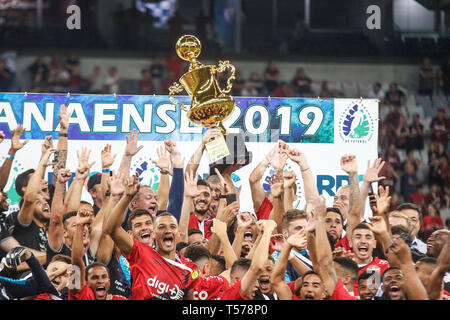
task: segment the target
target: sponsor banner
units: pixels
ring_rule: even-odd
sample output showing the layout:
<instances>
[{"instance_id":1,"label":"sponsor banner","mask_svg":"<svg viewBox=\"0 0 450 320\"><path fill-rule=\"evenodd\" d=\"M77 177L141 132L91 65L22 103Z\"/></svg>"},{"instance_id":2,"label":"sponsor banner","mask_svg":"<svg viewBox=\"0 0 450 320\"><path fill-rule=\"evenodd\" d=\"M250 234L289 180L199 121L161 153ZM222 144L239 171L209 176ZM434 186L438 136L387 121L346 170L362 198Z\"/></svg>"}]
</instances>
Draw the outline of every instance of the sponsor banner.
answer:
<instances>
[{"instance_id":1,"label":"sponsor banner","mask_svg":"<svg viewBox=\"0 0 450 320\"><path fill-rule=\"evenodd\" d=\"M15 177L24 170L36 167L40 157L42 140L49 135L53 136L56 146L59 128L58 112L60 104L66 104L70 115L68 167L74 172L77 166L76 150L86 147L92 149L91 160L96 162L91 172L101 172L101 151L107 142L112 145L112 152L119 155L112 169L118 169L125 145L125 136L134 128L140 131L139 141L144 147L132 160L131 170L140 172L141 183L148 184L155 190L159 187L159 169L151 162L157 158L156 150L167 138L176 141L187 162L199 145L205 129L190 123L185 112L171 104L167 96L114 95L50 94L0 94L0 128L6 135L6 139L1 145L0 161L6 157L12 130L20 123L27 129L22 139L30 139L29 143L16 155L9 180L5 188L14 206L19 199L14 188ZM340 168L340 157L344 154L357 154L358 172L361 179L366 169L368 160L373 161L377 156L378 118L378 100L275 98L258 98L236 97L236 108L224 125L229 133L240 133L245 137L248 150L253 152L253 162L231 175L237 187L242 186L241 199L241 210L253 211L248 180L250 173L280 138L306 155L320 192L329 199L329 206L338 187L348 183L348 177ZM297 208L303 208L305 204L300 169L289 159L284 170L293 170L297 175ZM262 179L264 189L268 191L273 168L268 167ZM207 159L204 155L199 168L199 174L204 177L209 171ZM189 96L176 96L176 100L188 104ZM51 167L47 174L51 182Z\"/></svg>"}]
</instances>

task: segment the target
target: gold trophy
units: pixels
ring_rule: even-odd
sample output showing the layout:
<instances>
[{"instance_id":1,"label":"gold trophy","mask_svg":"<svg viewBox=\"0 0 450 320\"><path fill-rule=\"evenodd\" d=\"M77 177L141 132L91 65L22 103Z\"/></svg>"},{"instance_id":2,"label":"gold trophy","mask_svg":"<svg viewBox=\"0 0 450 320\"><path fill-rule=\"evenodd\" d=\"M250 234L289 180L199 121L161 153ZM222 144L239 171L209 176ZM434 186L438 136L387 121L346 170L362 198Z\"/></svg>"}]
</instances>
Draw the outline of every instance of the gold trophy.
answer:
<instances>
[{"instance_id":1,"label":"gold trophy","mask_svg":"<svg viewBox=\"0 0 450 320\"><path fill-rule=\"evenodd\" d=\"M232 85L231 81L235 79L235 67L227 61L219 61L218 66L212 65L204 65L195 59L201 54L201 43L197 37L190 35L184 35L177 40L176 47L176 53L182 59L190 62L189 71L180 77L179 81L181 85L176 82L169 88L169 98L171 102L186 112L189 120L196 125L207 127L216 126L220 128L223 134L227 134L222 122L232 114L235 106L235 102L234 98L226 94L231 91ZM229 155L230 153L223 135L207 143L206 147L208 152L210 163L213 163ZM174 101L172 96L183 91L184 88L190 96L192 102L189 110L183 103ZM227 81L227 86L224 90L220 88L217 79L217 73L226 71L227 69L231 69L231 75Z\"/></svg>"}]
</instances>

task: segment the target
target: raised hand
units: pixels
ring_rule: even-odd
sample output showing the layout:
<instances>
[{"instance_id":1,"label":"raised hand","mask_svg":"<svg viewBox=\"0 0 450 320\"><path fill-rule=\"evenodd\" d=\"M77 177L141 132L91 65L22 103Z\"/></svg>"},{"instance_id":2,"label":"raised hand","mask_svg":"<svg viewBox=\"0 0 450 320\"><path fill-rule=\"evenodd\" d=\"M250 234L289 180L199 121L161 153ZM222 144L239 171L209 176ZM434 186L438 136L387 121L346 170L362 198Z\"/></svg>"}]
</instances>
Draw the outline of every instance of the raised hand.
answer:
<instances>
[{"instance_id":1,"label":"raised hand","mask_svg":"<svg viewBox=\"0 0 450 320\"><path fill-rule=\"evenodd\" d=\"M243 213L237 216L237 224L238 228L246 230L244 229L246 229L251 226L254 221L253 219L250 215Z\"/></svg>"},{"instance_id":2,"label":"raised hand","mask_svg":"<svg viewBox=\"0 0 450 320\"><path fill-rule=\"evenodd\" d=\"M25 132L25 128L21 125L17 125L19 126L17 128L13 130L11 141L11 147L12 151L16 152L24 147L29 141L29 139L27 139L21 142L20 139L20 138L23 134Z\"/></svg>"},{"instance_id":3,"label":"raised hand","mask_svg":"<svg viewBox=\"0 0 450 320\"><path fill-rule=\"evenodd\" d=\"M316 227L318 222L317 216L312 210L311 215L312 216L308 219L306 227L306 232L312 233L315 232Z\"/></svg>"},{"instance_id":4,"label":"raised hand","mask_svg":"<svg viewBox=\"0 0 450 320\"><path fill-rule=\"evenodd\" d=\"M212 233L216 234L219 238L228 236L227 235L227 224L224 222L218 219L214 218L213 220L213 224L212 229L211 228Z\"/></svg>"},{"instance_id":5,"label":"raised hand","mask_svg":"<svg viewBox=\"0 0 450 320\"><path fill-rule=\"evenodd\" d=\"M143 146L139 146L138 148L137 144L139 135L139 132L136 133L136 130L134 129L131 131L129 136L126 136L126 142L125 155L128 156L134 156L139 151L143 148Z\"/></svg>"},{"instance_id":6,"label":"raised hand","mask_svg":"<svg viewBox=\"0 0 450 320\"><path fill-rule=\"evenodd\" d=\"M386 214L390 208L390 204L391 196L389 196L389 186L384 187L379 185L378 190L379 188L379 194L377 195L373 194L369 196L370 198L370 206L372 211L375 215Z\"/></svg>"},{"instance_id":7,"label":"raised hand","mask_svg":"<svg viewBox=\"0 0 450 320\"><path fill-rule=\"evenodd\" d=\"M368 162L368 166L363 178L363 181L370 182L368 183L375 182L385 179L387 177L382 176L382 177L377 176L382 169L385 163L381 158L377 158L374 162L372 166L370 166L370 159Z\"/></svg>"},{"instance_id":8,"label":"raised hand","mask_svg":"<svg viewBox=\"0 0 450 320\"><path fill-rule=\"evenodd\" d=\"M230 193L231 190L230 189L224 178L221 174L217 168L215 168L215 172L219 179L221 185L221 189L223 190L222 194L226 194Z\"/></svg>"},{"instance_id":9,"label":"raised hand","mask_svg":"<svg viewBox=\"0 0 450 320\"><path fill-rule=\"evenodd\" d=\"M271 248L276 251L281 252L286 244L287 243L285 237L281 234L274 234L276 235L272 235L273 243L271 241Z\"/></svg>"},{"instance_id":10,"label":"raised hand","mask_svg":"<svg viewBox=\"0 0 450 320\"><path fill-rule=\"evenodd\" d=\"M277 224L274 220L269 219L267 220L259 220L257 223L259 229L264 232L271 233L276 228Z\"/></svg>"},{"instance_id":11,"label":"raised hand","mask_svg":"<svg viewBox=\"0 0 450 320\"><path fill-rule=\"evenodd\" d=\"M66 168L61 168L58 170L57 177L57 182L63 184L67 183L71 178L72 177L72 173L71 173L70 169Z\"/></svg>"},{"instance_id":12,"label":"raised hand","mask_svg":"<svg viewBox=\"0 0 450 320\"><path fill-rule=\"evenodd\" d=\"M92 224L93 220L93 216L89 211L84 209L80 209L78 212L76 222L77 225L79 225L83 226L87 224Z\"/></svg>"},{"instance_id":13,"label":"raised hand","mask_svg":"<svg viewBox=\"0 0 450 320\"><path fill-rule=\"evenodd\" d=\"M79 169L80 173L84 173L85 171L90 169L95 163L95 161L91 163L89 163L89 159L91 152L92 151L86 148L87 147L82 147L80 153L77 149L78 167L78 171Z\"/></svg>"},{"instance_id":14,"label":"raised hand","mask_svg":"<svg viewBox=\"0 0 450 320\"><path fill-rule=\"evenodd\" d=\"M47 150L46 151L43 155L41 159L40 164L41 165L46 167L52 165L54 165L58 162L50 161L49 162L50 155L56 152L57 151L55 148L51 148Z\"/></svg>"},{"instance_id":15,"label":"raised hand","mask_svg":"<svg viewBox=\"0 0 450 320\"><path fill-rule=\"evenodd\" d=\"M287 239L287 243L301 251L302 251L306 250L307 246L307 242L305 230L302 229L297 232L293 234Z\"/></svg>"},{"instance_id":16,"label":"raised hand","mask_svg":"<svg viewBox=\"0 0 450 320\"><path fill-rule=\"evenodd\" d=\"M312 195L310 199L310 202L313 208L314 214L317 217L324 219L326 216L326 201L323 195L322 196Z\"/></svg>"},{"instance_id":17,"label":"raised hand","mask_svg":"<svg viewBox=\"0 0 450 320\"><path fill-rule=\"evenodd\" d=\"M63 103L60 107L60 111L58 115L60 126L60 131L62 131L67 132L69 127L69 117L70 117L67 113L67 109L65 105Z\"/></svg>"},{"instance_id":18,"label":"raised hand","mask_svg":"<svg viewBox=\"0 0 450 320\"><path fill-rule=\"evenodd\" d=\"M337 249L336 247L332 253L333 255L333 259L337 257L346 257L351 259L354 257L354 253L350 250L346 250L346 249L342 247L338 247Z\"/></svg>"},{"instance_id":19,"label":"raised hand","mask_svg":"<svg viewBox=\"0 0 450 320\"><path fill-rule=\"evenodd\" d=\"M194 198L198 196L201 192L199 191L197 187L198 177L196 174L195 177L192 171L189 171L185 173L184 188L184 195L185 197Z\"/></svg>"},{"instance_id":20,"label":"raised hand","mask_svg":"<svg viewBox=\"0 0 450 320\"><path fill-rule=\"evenodd\" d=\"M41 146L41 151L43 155L48 149L54 148L53 139L53 137L51 136L46 136L44 141Z\"/></svg>"},{"instance_id":21,"label":"raised hand","mask_svg":"<svg viewBox=\"0 0 450 320\"><path fill-rule=\"evenodd\" d=\"M110 191L112 196L122 196L125 190L125 187L123 183L124 181L124 177L123 173L119 170L117 173L113 171L113 176L109 177L110 185Z\"/></svg>"},{"instance_id":22,"label":"raised hand","mask_svg":"<svg viewBox=\"0 0 450 320\"><path fill-rule=\"evenodd\" d=\"M296 175L293 171L283 172L284 189L290 188L293 187L294 184L296 179Z\"/></svg>"},{"instance_id":23,"label":"raised hand","mask_svg":"<svg viewBox=\"0 0 450 320\"><path fill-rule=\"evenodd\" d=\"M369 227L374 234L381 234L389 231L388 230L385 220L382 217L378 216L374 216L368 218L371 222L371 224L369 224Z\"/></svg>"},{"instance_id":24,"label":"raised hand","mask_svg":"<svg viewBox=\"0 0 450 320\"><path fill-rule=\"evenodd\" d=\"M395 255L398 260L400 264L407 264L412 263L412 259L410 247L408 245L401 237L396 237L398 238L393 239L392 243L389 248L390 251Z\"/></svg>"},{"instance_id":25,"label":"raised hand","mask_svg":"<svg viewBox=\"0 0 450 320\"><path fill-rule=\"evenodd\" d=\"M211 128L207 129L203 137L202 142L203 147L212 139L221 135L223 135L222 134L221 130L217 127L209 127Z\"/></svg>"},{"instance_id":26,"label":"raised hand","mask_svg":"<svg viewBox=\"0 0 450 320\"><path fill-rule=\"evenodd\" d=\"M175 142L169 139L164 141L165 146L166 150L170 153L170 156L172 167L170 170L169 174L173 175L173 167L179 168L183 168L185 159L180 151L177 146Z\"/></svg>"},{"instance_id":27,"label":"raised hand","mask_svg":"<svg viewBox=\"0 0 450 320\"><path fill-rule=\"evenodd\" d=\"M273 176L272 177L271 181L269 181L269 184L271 189L271 193L273 197L280 197L284 190L284 182L283 182L281 174L277 174Z\"/></svg>"},{"instance_id":28,"label":"raised hand","mask_svg":"<svg viewBox=\"0 0 450 320\"><path fill-rule=\"evenodd\" d=\"M347 154L342 156L340 162L342 170L346 172L346 173L350 175L351 174L357 173L357 166L356 157L355 155L351 155Z\"/></svg>"},{"instance_id":29,"label":"raised hand","mask_svg":"<svg viewBox=\"0 0 450 320\"><path fill-rule=\"evenodd\" d=\"M288 153L289 159L298 164L302 170L304 170L308 168L309 166L305 155L297 149L293 148L291 148Z\"/></svg>"},{"instance_id":30,"label":"raised hand","mask_svg":"<svg viewBox=\"0 0 450 320\"><path fill-rule=\"evenodd\" d=\"M224 207L219 206L216 218L224 222L228 223L233 220L234 216L235 217L239 210L239 203L236 201Z\"/></svg>"},{"instance_id":31,"label":"raised hand","mask_svg":"<svg viewBox=\"0 0 450 320\"><path fill-rule=\"evenodd\" d=\"M126 180L125 191L126 195L132 197L133 197L136 195L140 188L139 177L139 173L137 172L135 172L135 176L134 177L130 177Z\"/></svg>"},{"instance_id":32,"label":"raised hand","mask_svg":"<svg viewBox=\"0 0 450 320\"><path fill-rule=\"evenodd\" d=\"M114 162L117 155L118 154L114 154L114 156L112 156L111 151L111 144L106 144L106 145L101 152L102 169L107 169L111 167Z\"/></svg>"},{"instance_id":33,"label":"raised hand","mask_svg":"<svg viewBox=\"0 0 450 320\"><path fill-rule=\"evenodd\" d=\"M152 160L153 163L160 169L161 173L169 173L170 168L171 164L170 155L164 148L163 146L159 146L161 147L157 148L157 152L158 160Z\"/></svg>"}]
</instances>

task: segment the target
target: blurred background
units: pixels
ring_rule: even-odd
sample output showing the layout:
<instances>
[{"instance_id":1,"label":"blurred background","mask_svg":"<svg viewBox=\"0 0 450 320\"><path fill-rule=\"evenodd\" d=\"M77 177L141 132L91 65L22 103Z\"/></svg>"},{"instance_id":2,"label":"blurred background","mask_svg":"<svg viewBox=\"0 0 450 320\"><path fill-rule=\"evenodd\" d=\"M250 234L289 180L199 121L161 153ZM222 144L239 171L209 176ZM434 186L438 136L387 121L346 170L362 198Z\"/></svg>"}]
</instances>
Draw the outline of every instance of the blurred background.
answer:
<instances>
[{"instance_id":1,"label":"blurred background","mask_svg":"<svg viewBox=\"0 0 450 320\"><path fill-rule=\"evenodd\" d=\"M203 48L199 61L216 64L218 60L230 60L238 70L232 94L236 96L249 96L359 98L376 98L380 100L379 154L387 161L381 175L388 177L382 182L394 191L392 209L400 202L409 201L418 203L425 214L435 217L436 224L445 223L449 228L450 176L448 151L450 76L450 0L169 0L0 0L0 92L50 92L140 94L168 94L168 87L186 71L187 64L176 56L174 48L177 38L184 34L194 34L201 40ZM67 23L73 13L66 10L71 4L80 8L80 29L69 30Z\"/></svg>"}]
</instances>

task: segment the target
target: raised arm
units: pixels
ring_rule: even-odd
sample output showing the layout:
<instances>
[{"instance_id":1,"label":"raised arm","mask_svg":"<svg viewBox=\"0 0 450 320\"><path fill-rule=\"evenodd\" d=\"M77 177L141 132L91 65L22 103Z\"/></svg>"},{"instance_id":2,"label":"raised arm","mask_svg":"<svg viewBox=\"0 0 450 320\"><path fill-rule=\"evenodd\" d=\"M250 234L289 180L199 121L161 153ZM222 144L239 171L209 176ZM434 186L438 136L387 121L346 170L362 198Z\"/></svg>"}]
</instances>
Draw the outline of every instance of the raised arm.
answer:
<instances>
[{"instance_id":1,"label":"raised arm","mask_svg":"<svg viewBox=\"0 0 450 320\"><path fill-rule=\"evenodd\" d=\"M58 253L63 244L63 237L64 231L63 224L64 206L63 197L65 186L72 176L70 169L60 168L58 172L58 176L56 177L54 194L52 200L50 218L48 230L48 243L51 249L52 249Z\"/></svg>"},{"instance_id":2,"label":"raised arm","mask_svg":"<svg viewBox=\"0 0 450 320\"><path fill-rule=\"evenodd\" d=\"M170 155L166 149L162 146L156 149L157 151L158 160L152 160L156 167L160 168L160 181L157 192L158 206L159 210L166 210L168 205L169 197L170 182L169 175L171 162Z\"/></svg>"},{"instance_id":3,"label":"raised arm","mask_svg":"<svg viewBox=\"0 0 450 320\"><path fill-rule=\"evenodd\" d=\"M137 154L137 152L141 150L144 146L137 146L139 134L139 132L137 132L137 134L135 129L132 130L134 131L130 131L130 135L126 137L126 146L125 151L122 158L120 166L119 171L121 171L125 179L130 176L130 170L132 157Z\"/></svg>"},{"instance_id":4,"label":"raised arm","mask_svg":"<svg viewBox=\"0 0 450 320\"><path fill-rule=\"evenodd\" d=\"M296 175L293 171L290 171L283 173L284 189L283 195L284 195L283 199L284 203L284 212L294 209L293 207L294 195L296 194L295 185Z\"/></svg>"},{"instance_id":5,"label":"raised arm","mask_svg":"<svg viewBox=\"0 0 450 320\"><path fill-rule=\"evenodd\" d=\"M22 142L20 142L20 136L24 133L25 129L20 125L15 129L13 130L11 140L11 144L10 148L8 152L8 157L6 157L0 170L0 192L4 189L8 180L13 160L17 152L21 149L27 144L29 140L25 140ZM4 132L0 131L1 133L0 135L2 142L5 137Z\"/></svg>"},{"instance_id":6,"label":"raised arm","mask_svg":"<svg viewBox=\"0 0 450 320\"><path fill-rule=\"evenodd\" d=\"M272 271L270 278L270 282L279 299L282 300L292 300L292 293L289 287L285 281L285 275L288 261L291 254L291 250L293 246L292 243L286 242L286 243L281 251L279 256Z\"/></svg>"},{"instance_id":7,"label":"raised arm","mask_svg":"<svg viewBox=\"0 0 450 320\"><path fill-rule=\"evenodd\" d=\"M181 215L181 211L183 202L184 186L184 175L183 171L185 158L182 155L182 154L176 145L176 143L171 140L165 140L165 145L170 154L172 166L172 180L169 193L169 198L168 202L167 211L170 212L179 222Z\"/></svg>"},{"instance_id":8,"label":"raised arm","mask_svg":"<svg viewBox=\"0 0 450 320\"><path fill-rule=\"evenodd\" d=\"M378 189L379 189L378 195L374 194L370 194L370 207L374 216L380 216L384 220L387 227L388 233L390 233L390 224L388 218L388 213L390 206L390 202L391 196L389 196L389 186L384 187L379 185Z\"/></svg>"},{"instance_id":9,"label":"raised arm","mask_svg":"<svg viewBox=\"0 0 450 320\"><path fill-rule=\"evenodd\" d=\"M437 265L431 274L429 280L428 284L426 289L427 289L428 296L430 300L436 300L440 298L442 287L443 279L447 271L450 267L450 236L447 236L447 242L443 247L439 256L437 260Z\"/></svg>"},{"instance_id":10,"label":"raised arm","mask_svg":"<svg viewBox=\"0 0 450 320\"><path fill-rule=\"evenodd\" d=\"M69 118L70 117L67 113L67 109L64 104L60 106L60 111L58 115L60 128L58 136L57 150L58 154L58 159L57 163L54 167L54 176L53 174L54 179L53 183L56 183L56 179L57 175L59 169L65 168L66 164L68 149L68 140Z\"/></svg>"},{"instance_id":11,"label":"raised arm","mask_svg":"<svg viewBox=\"0 0 450 320\"><path fill-rule=\"evenodd\" d=\"M411 252L409 247L402 238L399 237L393 240L393 244L390 248L390 250L397 258L400 264L400 267L403 273L404 279L404 283L408 300L429 300L427 292L417 274L415 270L414 264L411 256Z\"/></svg>"},{"instance_id":12,"label":"raised arm","mask_svg":"<svg viewBox=\"0 0 450 320\"><path fill-rule=\"evenodd\" d=\"M237 257L229 241L227 233L227 227L226 223L217 219L213 219L213 224L212 231L219 239L223 250L226 263L226 269L230 269L233 264L237 259Z\"/></svg>"},{"instance_id":13,"label":"raised arm","mask_svg":"<svg viewBox=\"0 0 450 320\"><path fill-rule=\"evenodd\" d=\"M103 232L111 237L123 254L127 255L130 253L133 246L133 237L129 234L121 227L124 216L128 206L132 199L139 190L139 176L136 172L135 177L131 177L127 179L125 187L125 192L120 200L114 208L112 212L108 218L103 224Z\"/></svg>"},{"instance_id":14,"label":"raised arm","mask_svg":"<svg viewBox=\"0 0 450 320\"><path fill-rule=\"evenodd\" d=\"M262 237L251 263L249 270L245 274L241 281L241 285L240 292L241 296L245 296L252 288L257 278L259 272L263 269L264 265L267 261L271 235L276 228L276 223L272 220L262 220L257 222L263 231Z\"/></svg>"},{"instance_id":15,"label":"raised arm","mask_svg":"<svg viewBox=\"0 0 450 320\"><path fill-rule=\"evenodd\" d=\"M232 247L237 257L240 258L241 256L242 246L245 232L252 222L252 220L250 217L241 214L237 216L237 228L236 230ZM220 210L220 206L219 204L219 208Z\"/></svg>"},{"instance_id":16,"label":"raised arm","mask_svg":"<svg viewBox=\"0 0 450 320\"><path fill-rule=\"evenodd\" d=\"M361 212L362 203L360 194L357 170L356 155L343 155L340 162L342 170L346 172L349 176L350 182L350 197L349 204L348 221L346 229L347 235L350 240L352 234L353 228L361 222L360 212Z\"/></svg>"},{"instance_id":17,"label":"raised arm","mask_svg":"<svg viewBox=\"0 0 450 320\"><path fill-rule=\"evenodd\" d=\"M382 169L385 163L381 158L377 158L371 167L370 163L370 159L368 162L368 166L363 178L363 182L361 183L360 190L362 205L360 214L361 218L364 218L366 200L369 194L370 184L374 182L378 182L386 178L385 176L379 177L378 174Z\"/></svg>"},{"instance_id":18,"label":"raised arm","mask_svg":"<svg viewBox=\"0 0 450 320\"><path fill-rule=\"evenodd\" d=\"M221 135L222 135L221 131L218 127L212 127L207 130L206 131L202 140L200 144L194 153L191 157L186 167L186 171L192 171L194 175L196 175L198 167L199 167L203 153L206 147L206 144L212 139Z\"/></svg>"},{"instance_id":19,"label":"raised arm","mask_svg":"<svg viewBox=\"0 0 450 320\"><path fill-rule=\"evenodd\" d=\"M179 224L180 240L182 242L188 242L188 231L189 219L190 215L194 208L193 202L193 198L199 195L200 192L198 191L197 186L198 177L196 175L194 176L192 171L188 171L185 175L184 190L183 202L180 220Z\"/></svg>"},{"instance_id":20,"label":"raised arm","mask_svg":"<svg viewBox=\"0 0 450 320\"><path fill-rule=\"evenodd\" d=\"M285 213L284 204L284 184L282 174L278 174L273 178L273 182L271 184L271 189L273 200L273 208L268 218L275 221L277 225L277 233L282 233L282 229L281 225L282 219Z\"/></svg>"},{"instance_id":21,"label":"raised arm","mask_svg":"<svg viewBox=\"0 0 450 320\"><path fill-rule=\"evenodd\" d=\"M77 151L78 165L75 177L70 186L65 198L64 205L64 212L78 211L80 205L82 190L84 183L87 178L89 174L90 169L96 162L89 163L89 158L91 151L84 147L82 147L81 152Z\"/></svg>"},{"instance_id":22,"label":"raised arm","mask_svg":"<svg viewBox=\"0 0 450 320\"><path fill-rule=\"evenodd\" d=\"M85 265L83 259L84 251L83 238L83 234L92 222L92 216L87 212L79 212L77 216L76 226L76 230L73 238L72 249L72 265L75 266L74 270L78 270L78 274L80 283L80 287L76 286L70 287L70 292L76 293L80 291L84 287L86 283L85 276Z\"/></svg>"},{"instance_id":23,"label":"raised arm","mask_svg":"<svg viewBox=\"0 0 450 320\"><path fill-rule=\"evenodd\" d=\"M55 149L49 149L44 155L38 165L37 169L32 175L27 186L25 194L23 199L24 201L22 206L18 215L18 220L21 225L28 226L32 222L34 211L34 204L37 199L40 192L40 182L45 172L47 166L53 164L48 162L50 155L56 151Z\"/></svg>"},{"instance_id":24,"label":"raised arm","mask_svg":"<svg viewBox=\"0 0 450 320\"><path fill-rule=\"evenodd\" d=\"M305 198L307 203L312 196L317 196L319 195L316 182L315 181L314 176L310 167L307 161L306 155L298 150L290 147L288 154L289 158L299 166L301 172L305 194Z\"/></svg>"}]
</instances>

